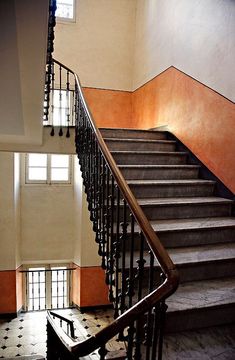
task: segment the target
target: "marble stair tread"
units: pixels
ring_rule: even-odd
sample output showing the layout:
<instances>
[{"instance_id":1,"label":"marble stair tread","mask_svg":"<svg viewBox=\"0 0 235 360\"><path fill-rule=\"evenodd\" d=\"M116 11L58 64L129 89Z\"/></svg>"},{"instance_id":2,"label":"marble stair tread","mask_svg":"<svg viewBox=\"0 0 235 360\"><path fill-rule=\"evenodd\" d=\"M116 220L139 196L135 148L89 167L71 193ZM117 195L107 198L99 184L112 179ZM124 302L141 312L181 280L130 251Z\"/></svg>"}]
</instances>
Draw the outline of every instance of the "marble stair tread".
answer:
<instances>
[{"instance_id":1,"label":"marble stair tread","mask_svg":"<svg viewBox=\"0 0 235 360\"><path fill-rule=\"evenodd\" d=\"M150 165L143 165L137 164L135 165L118 165L119 168L136 169L134 168L145 169L180 169L196 169L200 168L200 165L187 165L189 164L183 165L154 165L156 164Z\"/></svg>"},{"instance_id":2,"label":"marble stair tread","mask_svg":"<svg viewBox=\"0 0 235 360\"><path fill-rule=\"evenodd\" d=\"M100 127L102 128L98 128L104 137L106 133L114 135L116 134L120 134L123 136L125 136L129 134L133 134L133 136L137 136L142 135L151 137L152 136L162 136L166 137L167 136L167 132L165 131L160 131L141 129L122 128L116 128Z\"/></svg>"},{"instance_id":3,"label":"marble stair tread","mask_svg":"<svg viewBox=\"0 0 235 360\"><path fill-rule=\"evenodd\" d=\"M215 181L209 180L197 179L193 180L189 179L191 180L127 180L128 185L163 185L167 186L178 185L204 185L202 184L206 185L215 184Z\"/></svg>"},{"instance_id":4,"label":"marble stair tread","mask_svg":"<svg viewBox=\"0 0 235 360\"><path fill-rule=\"evenodd\" d=\"M188 197L182 198L184 197L170 198L145 198L137 199L140 206L148 205L151 206L156 206L175 205L175 206L179 205L190 204L188 205L195 204L220 204L224 203L229 204L233 203L233 201L229 199L211 196L212 197Z\"/></svg>"},{"instance_id":5,"label":"marble stair tread","mask_svg":"<svg viewBox=\"0 0 235 360\"><path fill-rule=\"evenodd\" d=\"M121 142L132 143L130 142L145 143L168 144L176 144L176 141L172 140L153 139L145 139L127 138L113 138L103 137L104 141L115 142Z\"/></svg>"},{"instance_id":6,"label":"marble stair tread","mask_svg":"<svg viewBox=\"0 0 235 360\"><path fill-rule=\"evenodd\" d=\"M172 260L176 265L188 264L192 264L194 263L198 264L208 262L213 262L223 260L228 260L235 259L235 243L230 243L226 244L218 244L206 245L186 247L178 248L174 248L168 249L168 253Z\"/></svg>"},{"instance_id":7,"label":"marble stair tread","mask_svg":"<svg viewBox=\"0 0 235 360\"><path fill-rule=\"evenodd\" d=\"M189 282L181 284L177 290L172 296L167 299L168 310L169 314L171 312L183 311L195 309L223 306L231 304L235 304L235 276L230 278L224 278L209 280L197 281Z\"/></svg>"},{"instance_id":8,"label":"marble stair tread","mask_svg":"<svg viewBox=\"0 0 235 360\"><path fill-rule=\"evenodd\" d=\"M234 266L235 264L235 243L230 243L228 244L218 244L208 245L194 246L174 248L167 249L168 254L176 266L188 264L200 264L219 261L234 260ZM145 250L144 253L145 265L143 266L147 267L150 265L150 261L149 252ZM134 251L133 262L134 260L134 268L138 267L138 263L135 261L139 259L139 251ZM126 264L129 265L130 261L130 256L127 252L126 259ZM154 262L154 266L158 266L158 262L155 258Z\"/></svg>"},{"instance_id":9,"label":"marble stair tread","mask_svg":"<svg viewBox=\"0 0 235 360\"><path fill-rule=\"evenodd\" d=\"M186 152L170 151L157 151L139 150L111 150L111 153L114 154L122 154L126 155L130 154L139 155L137 154L146 155L179 155L186 156L187 154Z\"/></svg>"},{"instance_id":10,"label":"marble stair tread","mask_svg":"<svg viewBox=\"0 0 235 360\"><path fill-rule=\"evenodd\" d=\"M154 220L150 221L151 224L154 230L155 231L160 234L162 232L172 232L186 230L184 231L191 230L209 229L222 228L229 228L227 227L234 228L235 226L235 217L215 217L211 218L201 218L181 219L159 220ZM139 227L137 224L135 227L135 232L139 232Z\"/></svg>"}]
</instances>

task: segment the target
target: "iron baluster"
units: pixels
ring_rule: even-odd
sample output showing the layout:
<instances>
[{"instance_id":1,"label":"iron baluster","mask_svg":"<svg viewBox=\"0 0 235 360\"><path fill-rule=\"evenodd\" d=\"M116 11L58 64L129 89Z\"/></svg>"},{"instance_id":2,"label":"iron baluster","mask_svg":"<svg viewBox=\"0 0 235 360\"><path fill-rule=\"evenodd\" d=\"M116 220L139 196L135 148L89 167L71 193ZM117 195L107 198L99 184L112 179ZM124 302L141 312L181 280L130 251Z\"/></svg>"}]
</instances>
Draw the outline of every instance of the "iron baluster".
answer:
<instances>
[{"instance_id":1,"label":"iron baluster","mask_svg":"<svg viewBox=\"0 0 235 360\"><path fill-rule=\"evenodd\" d=\"M152 342L152 336L153 318L152 311L151 308L148 312L147 317L147 321L145 327L145 335L146 355L146 360L148 360L150 359L150 355ZM153 290L154 268L154 256L151 250L149 252L149 280L148 291L150 294Z\"/></svg>"},{"instance_id":2,"label":"iron baluster","mask_svg":"<svg viewBox=\"0 0 235 360\"><path fill-rule=\"evenodd\" d=\"M114 282L113 278L114 270L114 204L115 206L114 191L115 186L114 183L114 178L112 174L111 176L111 186L110 205L110 246L109 265L109 299L112 303L114 301L114 297L113 288Z\"/></svg>"},{"instance_id":3,"label":"iron baluster","mask_svg":"<svg viewBox=\"0 0 235 360\"><path fill-rule=\"evenodd\" d=\"M106 344L102 345L98 351L98 352L100 356L100 360L105 360L105 355L106 357L107 351L105 345Z\"/></svg>"},{"instance_id":4,"label":"iron baluster","mask_svg":"<svg viewBox=\"0 0 235 360\"><path fill-rule=\"evenodd\" d=\"M106 191L105 195L106 199L105 208L105 218L106 238L106 283L108 286L109 282L109 270L110 248L110 171L107 165L106 168Z\"/></svg>"},{"instance_id":5,"label":"iron baluster","mask_svg":"<svg viewBox=\"0 0 235 360\"><path fill-rule=\"evenodd\" d=\"M67 126L66 137L69 138L70 136L69 125L70 127L70 83L69 79L70 75L69 71L67 69L67 75L66 90L66 94L67 110Z\"/></svg>"},{"instance_id":6,"label":"iron baluster","mask_svg":"<svg viewBox=\"0 0 235 360\"><path fill-rule=\"evenodd\" d=\"M120 312L123 313L126 309L125 299L126 295L126 251L127 231L128 224L127 221L127 206L126 201L127 200L123 199L123 222L120 224L122 229L122 233L120 237L121 239L121 284L120 303Z\"/></svg>"},{"instance_id":7,"label":"iron baluster","mask_svg":"<svg viewBox=\"0 0 235 360\"><path fill-rule=\"evenodd\" d=\"M32 272L32 310L34 310L34 272Z\"/></svg>"},{"instance_id":8,"label":"iron baluster","mask_svg":"<svg viewBox=\"0 0 235 360\"><path fill-rule=\"evenodd\" d=\"M102 191L102 195L101 206L102 216L101 225L102 229L101 232L101 236L102 258L102 263L101 265L103 269L106 269L105 259L106 235L105 216L105 194L106 176L106 167L104 159L102 155L102 177L101 175L102 181L102 186L101 184Z\"/></svg>"},{"instance_id":9,"label":"iron baluster","mask_svg":"<svg viewBox=\"0 0 235 360\"><path fill-rule=\"evenodd\" d=\"M40 272L38 272L38 292L39 306L39 311L41 308L41 304L40 289Z\"/></svg>"},{"instance_id":10,"label":"iron baluster","mask_svg":"<svg viewBox=\"0 0 235 360\"><path fill-rule=\"evenodd\" d=\"M142 297L143 283L144 269L144 265L146 261L144 258L144 236L142 232L140 234L140 246L139 259L136 261L138 265L136 278L138 279L138 301L140 301Z\"/></svg>"},{"instance_id":11,"label":"iron baluster","mask_svg":"<svg viewBox=\"0 0 235 360\"><path fill-rule=\"evenodd\" d=\"M168 307L165 302L165 300L164 300L160 302L159 311L160 312L159 319L159 335L158 356L158 360L162 360L163 341L164 330L165 322L166 312Z\"/></svg>"},{"instance_id":12,"label":"iron baluster","mask_svg":"<svg viewBox=\"0 0 235 360\"><path fill-rule=\"evenodd\" d=\"M117 198L116 201L116 240L114 244L115 256L115 298L114 313L114 317L117 318L119 314L119 268L120 248L120 191L119 187L116 187Z\"/></svg>"},{"instance_id":13,"label":"iron baluster","mask_svg":"<svg viewBox=\"0 0 235 360\"><path fill-rule=\"evenodd\" d=\"M134 240L135 232L134 234L135 219L132 213L130 215L131 224L130 243L130 253L129 276L127 279L127 294L129 298L129 303L128 305L129 309L131 307L133 303L134 289Z\"/></svg>"},{"instance_id":14,"label":"iron baluster","mask_svg":"<svg viewBox=\"0 0 235 360\"><path fill-rule=\"evenodd\" d=\"M50 134L52 136L54 136L54 99L55 83L55 66L53 61L52 63L52 83L51 96L52 94L51 99L51 122L52 126Z\"/></svg>"},{"instance_id":15,"label":"iron baluster","mask_svg":"<svg viewBox=\"0 0 235 360\"><path fill-rule=\"evenodd\" d=\"M63 136L62 121L62 68L60 64L59 69L59 115L60 123L59 136Z\"/></svg>"}]
</instances>

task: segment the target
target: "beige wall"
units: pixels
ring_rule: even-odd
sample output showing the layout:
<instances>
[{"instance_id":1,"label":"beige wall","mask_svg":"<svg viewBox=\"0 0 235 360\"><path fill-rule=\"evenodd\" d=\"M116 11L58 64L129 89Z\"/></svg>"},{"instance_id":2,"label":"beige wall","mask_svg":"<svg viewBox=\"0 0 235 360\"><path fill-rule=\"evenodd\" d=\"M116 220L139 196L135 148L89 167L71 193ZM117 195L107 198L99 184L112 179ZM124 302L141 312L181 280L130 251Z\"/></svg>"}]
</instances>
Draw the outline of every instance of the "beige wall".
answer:
<instances>
[{"instance_id":1,"label":"beige wall","mask_svg":"<svg viewBox=\"0 0 235 360\"><path fill-rule=\"evenodd\" d=\"M0 54L1 62L1 87L5 90L1 92L0 103L1 112L0 117L0 149L2 144L10 143L15 144L41 144L42 140L42 123L44 91L46 52L47 46L48 0L35 1L27 0L9 0L0 2L0 20L1 42Z\"/></svg>"},{"instance_id":2,"label":"beige wall","mask_svg":"<svg viewBox=\"0 0 235 360\"><path fill-rule=\"evenodd\" d=\"M201 1L183 0L137 0L136 27L135 52L134 58L135 60L133 84L134 89L142 85L167 68L172 65L220 93L235 102L235 84L234 80L235 66L235 1L208 0Z\"/></svg>"},{"instance_id":3,"label":"beige wall","mask_svg":"<svg viewBox=\"0 0 235 360\"><path fill-rule=\"evenodd\" d=\"M78 73L81 79L82 85L88 87L94 87L107 89L126 90L132 90L133 49L135 14L135 0L77 0L76 23L57 23L56 28L55 52L54 57Z\"/></svg>"},{"instance_id":4,"label":"beige wall","mask_svg":"<svg viewBox=\"0 0 235 360\"><path fill-rule=\"evenodd\" d=\"M75 208L75 223L77 238L75 245L74 258L74 262L81 267L86 266L96 266L101 264L101 260L98 254L98 247L95 241L95 235L92 229L92 224L90 220L90 215L88 209L88 205L86 199L86 195L84 191L80 169L78 162L75 163L74 182Z\"/></svg>"},{"instance_id":5,"label":"beige wall","mask_svg":"<svg viewBox=\"0 0 235 360\"><path fill-rule=\"evenodd\" d=\"M97 247L95 242L86 201L86 196L83 190L82 179L78 164L77 158L74 156L74 180L72 185L48 185L24 184L24 173L22 177L21 194L21 258L23 263L56 262L74 262L81 266L94 266L101 263L97 255ZM22 174L24 171L24 163L22 169ZM24 154L20 155L24 160Z\"/></svg>"},{"instance_id":6,"label":"beige wall","mask_svg":"<svg viewBox=\"0 0 235 360\"><path fill-rule=\"evenodd\" d=\"M100 264L100 260L97 254L97 246L95 243L93 230L90 222L86 199L83 189L82 180L77 158L74 157L75 168L74 175L74 181L72 185L41 185L31 184L25 185L24 176L24 154L16 154L8 152L0 152L0 262L0 270L11 270L15 269L23 263L58 262L74 262L81 266L96 266Z\"/></svg>"},{"instance_id":7,"label":"beige wall","mask_svg":"<svg viewBox=\"0 0 235 360\"><path fill-rule=\"evenodd\" d=\"M0 270L15 270L20 264L19 252L20 230L20 225L19 218L20 214L19 209L19 164L17 156L14 160L14 153L0 153L0 250ZM14 172L16 176L14 180Z\"/></svg>"}]
</instances>

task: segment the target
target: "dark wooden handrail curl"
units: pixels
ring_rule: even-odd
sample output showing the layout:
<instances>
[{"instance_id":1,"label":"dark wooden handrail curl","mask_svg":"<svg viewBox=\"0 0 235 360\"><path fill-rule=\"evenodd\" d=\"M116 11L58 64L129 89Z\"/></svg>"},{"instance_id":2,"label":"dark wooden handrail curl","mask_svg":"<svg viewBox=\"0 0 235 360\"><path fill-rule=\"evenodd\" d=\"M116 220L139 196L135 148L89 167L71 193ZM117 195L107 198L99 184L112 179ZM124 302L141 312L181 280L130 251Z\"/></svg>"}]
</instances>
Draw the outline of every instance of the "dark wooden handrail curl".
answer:
<instances>
[{"instance_id":1,"label":"dark wooden handrail curl","mask_svg":"<svg viewBox=\"0 0 235 360\"><path fill-rule=\"evenodd\" d=\"M141 231L144 235L147 242L165 275L165 281L153 291L121 315L110 324L95 335L82 342L67 341L68 337L60 331L58 329L49 316L48 319L60 338L69 351L80 356L85 356L103 345L117 334L121 332L128 326L149 310L160 301L165 299L173 293L177 288L179 281L179 276L176 268L145 215L134 196L126 181L118 168L116 163L107 146L104 141L102 136L96 124L85 100L78 75L58 61L54 60L55 63L69 71L75 76L75 84L85 111L90 121L91 126L95 135L101 151L111 172L136 220L139 225Z\"/></svg>"}]
</instances>

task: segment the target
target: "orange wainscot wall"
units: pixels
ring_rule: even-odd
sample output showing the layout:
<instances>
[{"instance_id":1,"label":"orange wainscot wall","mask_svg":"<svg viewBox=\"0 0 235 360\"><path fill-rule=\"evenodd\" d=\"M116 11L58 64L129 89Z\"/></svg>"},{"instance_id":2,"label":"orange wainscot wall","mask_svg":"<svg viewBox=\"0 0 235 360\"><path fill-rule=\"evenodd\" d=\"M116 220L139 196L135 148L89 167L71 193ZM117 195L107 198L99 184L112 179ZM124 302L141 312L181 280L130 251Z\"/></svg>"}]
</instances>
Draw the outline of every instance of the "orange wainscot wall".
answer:
<instances>
[{"instance_id":1,"label":"orange wainscot wall","mask_svg":"<svg viewBox=\"0 0 235 360\"><path fill-rule=\"evenodd\" d=\"M171 67L138 89L132 94L133 110L133 122L135 122L135 127L144 129L153 128L160 126L167 125L169 130L177 136L225 185L235 194L235 104L207 87L173 67Z\"/></svg>"},{"instance_id":2,"label":"orange wainscot wall","mask_svg":"<svg viewBox=\"0 0 235 360\"><path fill-rule=\"evenodd\" d=\"M20 267L16 270L12 270L0 271L0 314L15 314L21 309L22 305L22 275L20 272Z\"/></svg>"},{"instance_id":3,"label":"orange wainscot wall","mask_svg":"<svg viewBox=\"0 0 235 360\"><path fill-rule=\"evenodd\" d=\"M98 127L126 128L132 128L136 125L132 123L132 93L127 91L107 90L91 88L83 88L84 93L90 109L95 119L96 123Z\"/></svg>"},{"instance_id":4,"label":"orange wainscot wall","mask_svg":"<svg viewBox=\"0 0 235 360\"><path fill-rule=\"evenodd\" d=\"M110 304L108 297L108 288L105 282L105 275L104 270L100 267L80 267L75 265L77 269L73 271L72 299L73 303L81 307L86 307L106 305Z\"/></svg>"}]
</instances>

